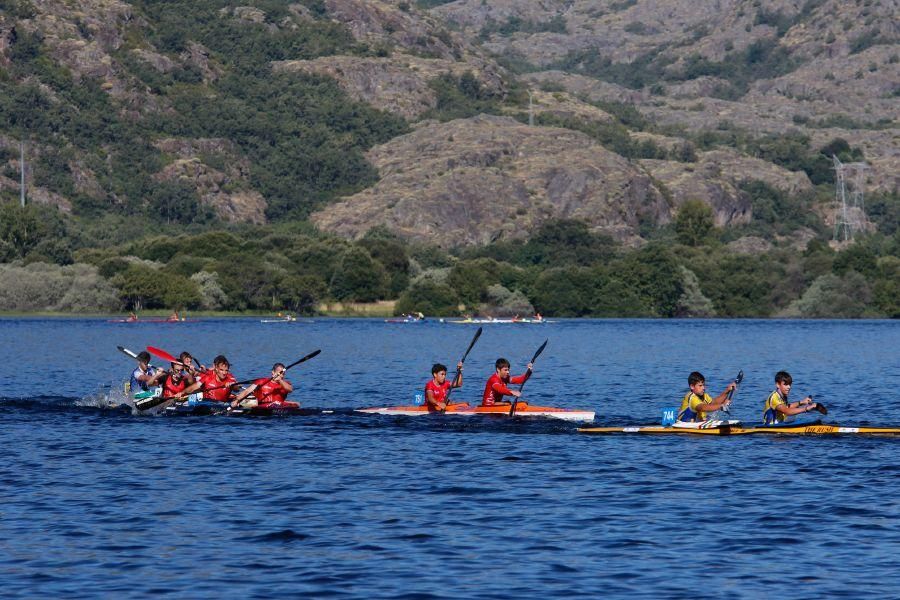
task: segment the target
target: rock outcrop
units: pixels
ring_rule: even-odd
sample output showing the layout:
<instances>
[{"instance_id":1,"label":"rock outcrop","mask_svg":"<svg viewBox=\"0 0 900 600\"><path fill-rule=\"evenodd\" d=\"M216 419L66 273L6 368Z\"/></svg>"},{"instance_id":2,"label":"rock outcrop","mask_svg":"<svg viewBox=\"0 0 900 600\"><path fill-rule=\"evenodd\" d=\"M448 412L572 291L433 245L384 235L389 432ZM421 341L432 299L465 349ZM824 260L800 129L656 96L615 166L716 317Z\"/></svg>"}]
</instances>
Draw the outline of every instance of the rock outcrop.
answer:
<instances>
[{"instance_id":1,"label":"rock outcrop","mask_svg":"<svg viewBox=\"0 0 900 600\"><path fill-rule=\"evenodd\" d=\"M220 139L165 139L156 144L160 150L177 158L156 175L158 181L184 180L196 188L202 203L214 209L217 215L225 221L261 223L266 223L265 210L267 205L262 195L249 187L249 163L239 157L231 141ZM216 163L222 163L221 168L215 168L203 162L205 156L216 157Z\"/></svg>"},{"instance_id":2,"label":"rock outcrop","mask_svg":"<svg viewBox=\"0 0 900 600\"><path fill-rule=\"evenodd\" d=\"M603 148L585 135L571 130L528 126L506 117L482 116L426 126L372 150L368 157L380 171L381 179L375 186L345 199L313 215L312 220L323 229L353 238L380 224L410 239L434 242L446 247L474 244L486 244L494 240L520 237L547 219L578 218L587 221L594 230L609 233L626 241L636 241L636 231L642 222L666 223L670 218L670 207L649 176L624 158Z\"/></svg>"}]
</instances>

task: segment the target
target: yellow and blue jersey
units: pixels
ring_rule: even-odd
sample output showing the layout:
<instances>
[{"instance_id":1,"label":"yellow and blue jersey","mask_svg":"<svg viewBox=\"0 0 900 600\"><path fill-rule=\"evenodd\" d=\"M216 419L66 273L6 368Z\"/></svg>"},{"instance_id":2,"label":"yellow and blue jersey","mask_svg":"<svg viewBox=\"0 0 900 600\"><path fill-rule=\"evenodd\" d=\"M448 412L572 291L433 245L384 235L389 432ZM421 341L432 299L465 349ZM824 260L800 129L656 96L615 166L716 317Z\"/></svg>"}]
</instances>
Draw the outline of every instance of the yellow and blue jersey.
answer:
<instances>
[{"instance_id":1,"label":"yellow and blue jersey","mask_svg":"<svg viewBox=\"0 0 900 600\"><path fill-rule=\"evenodd\" d=\"M678 421L691 422L703 421L707 419L706 413L700 411L698 407L702 404L709 404L714 401L707 392L701 396L697 396L694 392L690 392L683 397L678 416Z\"/></svg>"},{"instance_id":2,"label":"yellow and blue jersey","mask_svg":"<svg viewBox=\"0 0 900 600\"><path fill-rule=\"evenodd\" d=\"M781 405L787 406L788 404L787 399L781 396L780 392L778 390L774 390L767 398L764 405L763 420L766 425L770 425L778 423L784 422L786 418L785 414L776 410L777 407Z\"/></svg>"}]
</instances>

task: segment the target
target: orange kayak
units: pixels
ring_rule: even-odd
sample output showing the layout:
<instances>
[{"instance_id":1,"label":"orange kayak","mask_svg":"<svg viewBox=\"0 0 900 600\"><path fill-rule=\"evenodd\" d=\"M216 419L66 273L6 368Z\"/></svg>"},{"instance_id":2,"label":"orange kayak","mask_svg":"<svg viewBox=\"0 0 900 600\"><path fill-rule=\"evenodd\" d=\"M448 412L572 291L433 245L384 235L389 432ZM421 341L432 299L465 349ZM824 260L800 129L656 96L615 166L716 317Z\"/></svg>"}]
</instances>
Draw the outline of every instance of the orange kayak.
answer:
<instances>
[{"instance_id":1,"label":"orange kayak","mask_svg":"<svg viewBox=\"0 0 900 600\"><path fill-rule=\"evenodd\" d=\"M573 421L593 421L595 415L593 411L564 408L531 405L521 402L517 404L516 417L534 417L555 418ZM443 414L455 416L508 416L510 409L510 404L502 404L491 406L471 406L465 403L451 404ZM424 406L409 406L375 407L356 409L357 412L386 415L407 416L440 415L440 412L431 410Z\"/></svg>"}]
</instances>

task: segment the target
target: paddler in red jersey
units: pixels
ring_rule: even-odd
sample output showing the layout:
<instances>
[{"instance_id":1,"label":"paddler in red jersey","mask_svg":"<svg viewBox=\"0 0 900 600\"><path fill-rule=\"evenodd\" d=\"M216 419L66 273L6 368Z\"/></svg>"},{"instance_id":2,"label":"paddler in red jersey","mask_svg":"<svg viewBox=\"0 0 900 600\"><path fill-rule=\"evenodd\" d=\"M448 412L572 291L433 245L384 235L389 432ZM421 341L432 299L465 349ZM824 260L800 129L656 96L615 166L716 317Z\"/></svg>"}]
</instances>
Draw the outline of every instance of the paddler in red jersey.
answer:
<instances>
[{"instance_id":1,"label":"paddler in red jersey","mask_svg":"<svg viewBox=\"0 0 900 600\"><path fill-rule=\"evenodd\" d=\"M202 390L204 400L210 400L220 402L227 402L231 399L232 389L237 383L235 377L229 372L230 364L225 356L219 355L213 360L213 369L205 371L198 376L196 382L174 396L178 399L186 397L198 390Z\"/></svg>"},{"instance_id":2,"label":"paddler in red jersey","mask_svg":"<svg viewBox=\"0 0 900 600\"><path fill-rule=\"evenodd\" d=\"M184 367L181 363L171 362L169 371L160 382L162 389L161 397L166 398L173 398L183 391L190 383L187 378Z\"/></svg>"},{"instance_id":3,"label":"paddler in red jersey","mask_svg":"<svg viewBox=\"0 0 900 600\"><path fill-rule=\"evenodd\" d=\"M184 350L179 356L181 363L185 367L184 376L188 381L188 385L193 384L200 373L207 371L207 368L201 364L194 365L194 360L191 354Z\"/></svg>"},{"instance_id":4,"label":"paddler in red jersey","mask_svg":"<svg viewBox=\"0 0 900 600\"><path fill-rule=\"evenodd\" d=\"M292 383L284 378L285 374L285 365L279 362L273 365L270 377L257 379L249 386L238 394L232 402L232 407L252 408L258 406L265 407L280 406L285 403L287 395L294 390ZM255 398L247 398L252 393Z\"/></svg>"},{"instance_id":5,"label":"paddler in red jersey","mask_svg":"<svg viewBox=\"0 0 900 600\"><path fill-rule=\"evenodd\" d=\"M504 396L513 396L517 398L522 394L518 391L509 389L508 385L513 384L522 384L529 379L532 373L533 364L529 362L526 367L526 372L522 375L510 377L510 364L508 360L504 358L498 358L495 364L495 373L488 379L484 392L482 402L482 406L492 406L498 404L509 404L503 400Z\"/></svg>"},{"instance_id":6,"label":"paddler in red jersey","mask_svg":"<svg viewBox=\"0 0 900 600\"><path fill-rule=\"evenodd\" d=\"M463 365L461 361L457 365L457 374L453 382L446 381L447 371L447 367L439 363L434 364L432 368L432 380L428 382L425 387L425 404L429 411L442 411L446 409L449 390L462 387L462 377Z\"/></svg>"}]
</instances>

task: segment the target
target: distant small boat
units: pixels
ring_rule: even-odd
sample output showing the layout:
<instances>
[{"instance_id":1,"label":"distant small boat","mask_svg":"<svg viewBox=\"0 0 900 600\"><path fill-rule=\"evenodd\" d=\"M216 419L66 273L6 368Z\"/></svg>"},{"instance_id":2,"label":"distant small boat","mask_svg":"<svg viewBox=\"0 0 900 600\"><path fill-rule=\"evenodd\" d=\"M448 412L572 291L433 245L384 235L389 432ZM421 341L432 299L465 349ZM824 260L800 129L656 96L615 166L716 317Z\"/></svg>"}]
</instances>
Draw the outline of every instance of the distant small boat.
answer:
<instances>
[{"instance_id":1,"label":"distant small boat","mask_svg":"<svg viewBox=\"0 0 900 600\"><path fill-rule=\"evenodd\" d=\"M193 319L181 318L177 319L161 318L147 318L137 319L126 318L122 319L109 319L105 322L112 323L127 323L131 324L152 323L158 324L161 323L176 323L195 322L199 319Z\"/></svg>"},{"instance_id":2,"label":"distant small boat","mask_svg":"<svg viewBox=\"0 0 900 600\"><path fill-rule=\"evenodd\" d=\"M273 319L263 319L259 321L262 323L277 323L294 322L298 321L296 317L289 315Z\"/></svg>"}]
</instances>

